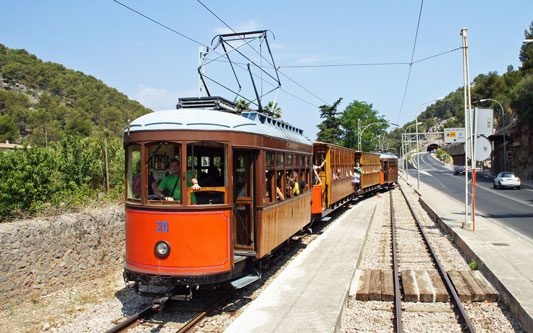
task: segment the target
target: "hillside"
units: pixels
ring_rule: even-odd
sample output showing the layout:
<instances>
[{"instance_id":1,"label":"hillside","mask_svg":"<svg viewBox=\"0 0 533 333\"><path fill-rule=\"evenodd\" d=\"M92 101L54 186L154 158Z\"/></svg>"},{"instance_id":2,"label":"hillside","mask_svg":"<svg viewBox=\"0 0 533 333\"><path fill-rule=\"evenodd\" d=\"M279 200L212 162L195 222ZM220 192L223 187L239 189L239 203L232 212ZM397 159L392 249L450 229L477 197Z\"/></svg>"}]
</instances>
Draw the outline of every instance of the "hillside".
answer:
<instances>
[{"instance_id":1,"label":"hillside","mask_svg":"<svg viewBox=\"0 0 533 333\"><path fill-rule=\"evenodd\" d=\"M7 140L18 143L29 143L33 145L43 146L47 143L60 140L63 135L88 136L101 134L106 129L118 137L122 137L122 132L129 119L134 119L151 111L135 101L129 100L127 96L97 79L84 73L66 68L60 64L44 61L22 49L12 49L0 44L0 141Z\"/></svg>"}]
</instances>

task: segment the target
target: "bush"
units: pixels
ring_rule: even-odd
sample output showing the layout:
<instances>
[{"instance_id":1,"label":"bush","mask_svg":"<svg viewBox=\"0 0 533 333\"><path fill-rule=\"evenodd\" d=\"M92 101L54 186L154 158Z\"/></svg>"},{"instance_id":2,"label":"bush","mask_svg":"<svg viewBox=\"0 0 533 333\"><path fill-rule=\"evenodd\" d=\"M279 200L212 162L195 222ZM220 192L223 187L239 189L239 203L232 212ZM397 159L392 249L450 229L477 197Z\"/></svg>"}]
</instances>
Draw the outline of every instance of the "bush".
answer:
<instances>
[{"instance_id":1,"label":"bush","mask_svg":"<svg viewBox=\"0 0 533 333\"><path fill-rule=\"evenodd\" d=\"M448 163L451 159L451 158L448 153L443 150L439 149L437 149L436 152L437 158L442 161Z\"/></svg>"},{"instance_id":2,"label":"bush","mask_svg":"<svg viewBox=\"0 0 533 333\"><path fill-rule=\"evenodd\" d=\"M10 220L20 216L25 217L38 215L42 210L57 210L88 205L91 200L98 200L98 193L106 191L106 182L104 140L103 136L86 138L74 137L65 137L58 143L52 143L49 148L35 147L15 150L11 152L0 152L0 221ZM124 153L121 140L117 138L108 138L108 156L110 191L103 199L108 200L120 199L124 189Z\"/></svg>"}]
</instances>

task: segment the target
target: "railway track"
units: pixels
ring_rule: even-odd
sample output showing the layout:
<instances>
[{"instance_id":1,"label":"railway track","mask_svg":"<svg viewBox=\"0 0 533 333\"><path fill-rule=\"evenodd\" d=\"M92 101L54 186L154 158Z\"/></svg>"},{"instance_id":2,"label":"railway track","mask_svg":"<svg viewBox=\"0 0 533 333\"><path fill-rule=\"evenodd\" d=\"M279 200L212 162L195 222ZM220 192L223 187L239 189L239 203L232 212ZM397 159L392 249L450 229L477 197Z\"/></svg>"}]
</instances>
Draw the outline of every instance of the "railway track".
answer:
<instances>
[{"instance_id":1,"label":"railway track","mask_svg":"<svg viewBox=\"0 0 533 333\"><path fill-rule=\"evenodd\" d=\"M355 330L372 331L439 331L500 331L513 330L513 321L497 301L498 297L497 292L479 271L473 271L450 237L443 233L417 202L418 196L407 190L397 188L379 196L377 213L371 223L359 265L345 312L342 325L344 332L351 332Z\"/></svg>"},{"instance_id":2,"label":"railway track","mask_svg":"<svg viewBox=\"0 0 533 333\"><path fill-rule=\"evenodd\" d=\"M414 223L425 245L427 252L429 252L432 262L437 269L439 275L445 283L446 288L450 296L451 302L459 320L469 332L475 332L470 320L452 284L447 275L427 237L411 204L403 189L400 189L404 200L409 208L412 219L408 219L402 224ZM394 294L395 332L403 332L403 325L401 317L401 302L402 296L399 285L399 254L396 245L396 211L394 205L393 194L391 191L390 198L391 224L392 236L393 275L394 281Z\"/></svg>"},{"instance_id":3,"label":"railway track","mask_svg":"<svg viewBox=\"0 0 533 333\"><path fill-rule=\"evenodd\" d=\"M150 306L144 308L137 313L124 319L122 318L117 320L118 324L105 333L113 333L122 332L144 323L148 321L156 314L166 310L172 310L172 307L163 307L159 300L157 300ZM221 304L229 299L234 294L234 290L229 290L224 293L213 300L204 302L208 304L203 304L204 309L200 311L194 311L186 309L181 309L181 311L192 312L199 312L187 321L180 327L176 331L180 333L192 332L197 324L216 310ZM164 298L163 304L168 300ZM160 326L158 327L161 328L165 325Z\"/></svg>"}]
</instances>

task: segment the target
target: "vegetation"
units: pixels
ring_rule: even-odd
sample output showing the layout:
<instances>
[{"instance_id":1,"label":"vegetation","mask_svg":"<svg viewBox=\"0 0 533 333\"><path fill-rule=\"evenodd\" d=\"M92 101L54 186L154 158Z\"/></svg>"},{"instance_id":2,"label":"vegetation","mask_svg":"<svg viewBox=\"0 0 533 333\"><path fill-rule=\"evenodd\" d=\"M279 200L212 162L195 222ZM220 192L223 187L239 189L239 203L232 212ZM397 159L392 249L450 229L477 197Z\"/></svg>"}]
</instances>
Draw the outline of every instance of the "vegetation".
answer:
<instances>
[{"instance_id":1,"label":"vegetation","mask_svg":"<svg viewBox=\"0 0 533 333\"><path fill-rule=\"evenodd\" d=\"M338 104L343 100L340 97L332 106L326 105L320 106L320 117L325 119L324 121L318 125L319 131L317 134L317 139L318 141L336 144L340 144L343 132L341 128L341 121L337 114L337 110Z\"/></svg>"},{"instance_id":2,"label":"vegetation","mask_svg":"<svg viewBox=\"0 0 533 333\"><path fill-rule=\"evenodd\" d=\"M67 210L103 200L115 200L122 197L124 173L124 154L121 137L128 120L132 120L151 111L116 90L108 87L101 81L77 71L66 69L62 65L43 61L23 50L12 50L0 44L0 141L6 140L32 147L6 152L0 152L0 221L22 218ZM104 141L106 135L107 141L109 183L110 191L102 196L107 187L106 180Z\"/></svg>"},{"instance_id":3,"label":"vegetation","mask_svg":"<svg viewBox=\"0 0 533 333\"><path fill-rule=\"evenodd\" d=\"M341 123L344 130L342 137L342 145L354 149L358 149L358 141L359 131L361 131L361 135L362 151L370 151L375 145L377 137L386 133L385 129L389 126L383 117L378 116L378 111L372 109L372 104L368 104L363 101L354 101L347 106L340 116Z\"/></svg>"},{"instance_id":4,"label":"vegetation","mask_svg":"<svg viewBox=\"0 0 533 333\"><path fill-rule=\"evenodd\" d=\"M106 188L106 178L104 140L104 136L82 137L66 137L58 142L52 142L48 148L36 147L15 150L11 152L0 152L0 220L9 220L15 218L32 216L36 214L68 209L79 206L87 206L89 201L97 200L98 194ZM99 200L114 200L122 196L123 190L124 168L124 152L120 138L113 137L107 139L110 192Z\"/></svg>"},{"instance_id":5,"label":"vegetation","mask_svg":"<svg viewBox=\"0 0 533 333\"><path fill-rule=\"evenodd\" d=\"M68 69L57 63L44 62L26 51L10 49L0 43L0 83L4 90L0 90L0 139L40 146L45 146L50 142L57 142L64 136L79 136L100 135L106 131L119 138L129 119L134 119L151 111L137 102L130 100L123 94L112 88L107 87L103 82L81 72Z\"/></svg>"},{"instance_id":6,"label":"vegetation","mask_svg":"<svg viewBox=\"0 0 533 333\"><path fill-rule=\"evenodd\" d=\"M446 163L450 162L451 160L451 158L449 154L443 150L441 149L437 149L436 152L437 158L442 161Z\"/></svg>"},{"instance_id":7,"label":"vegetation","mask_svg":"<svg viewBox=\"0 0 533 333\"><path fill-rule=\"evenodd\" d=\"M275 103L272 101L270 101L266 107L263 109L268 112L272 112L274 118L276 119L281 118L282 114L281 108L279 107L277 103Z\"/></svg>"}]
</instances>

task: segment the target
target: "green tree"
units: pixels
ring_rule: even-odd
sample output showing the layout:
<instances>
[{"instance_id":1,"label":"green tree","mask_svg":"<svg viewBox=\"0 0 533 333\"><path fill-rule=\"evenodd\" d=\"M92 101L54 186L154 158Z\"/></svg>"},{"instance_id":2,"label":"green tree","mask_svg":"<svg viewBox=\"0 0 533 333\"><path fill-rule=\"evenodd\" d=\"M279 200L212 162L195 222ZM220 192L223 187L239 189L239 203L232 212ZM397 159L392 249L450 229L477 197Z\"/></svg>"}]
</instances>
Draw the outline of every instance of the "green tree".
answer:
<instances>
[{"instance_id":1,"label":"green tree","mask_svg":"<svg viewBox=\"0 0 533 333\"><path fill-rule=\"evenodd\" d=\"M6 140L15 141L19 136L19 131L14 120L8 115L0 115L0 141L2 142Z\"/></svg>"},{"instance_id":2,"label":"green tree","mask_svg":"<svg viewBox=\"0 0 533 333\"><path fill-rule=\"evenodd\" d=\"M520 50L519 58L522 63L521 69L526 72L530 72L533 68L533 42L523 43ZM529 25L529 30L524 30L524 35L525 39L533 39L533 22Z\"/></svg>"},{"instance_id":3,"label":"green tree","mask_svg":"<svg viewBox=\"0 0 533 333\"><path fill-rule=\"evenodd\" d=\"M522 120L530 124L533 120L533 73L529 73L524 76L518 83L511 92L511 97L512 99L511 106L516 109L521 111L519 113Z\"/></svg>"},{"instance_id":4,"label":"green tree","mask_svg":"<svg viewBox=\"0 0 533 333\"><path fill-rule=\"evenodd\" d=\"M344 129L342 137L342 145L353 149L358 149L359 121L360 121L361 128L372 123L384 122L385 120L378 116L378 111L372 109L372 105L364 101L358 101L356 100L349 104L340 116L341 124ZM385 124L376 124L378 125L368 127L367 130L363 131L362 144L363 150L368 150L372 135L379 135L385 133L384 129L389 126Z\"/></svg>"},{"instance_id":5,"label":"green tree","mask_svg":"<svg viewBox=\"0 0 533 333\"><path fill-rule=\"evenodd\" d=\"M343 98L339 98L333 105L323 105L319 107L320 111L320 117L324 119L317 127L319 128L319 132L317 134L317 139L318 141L336 144L340 144L343 132L341 128L341 119L337 115L337 108Z\"/></svg>"}]
</instances>

